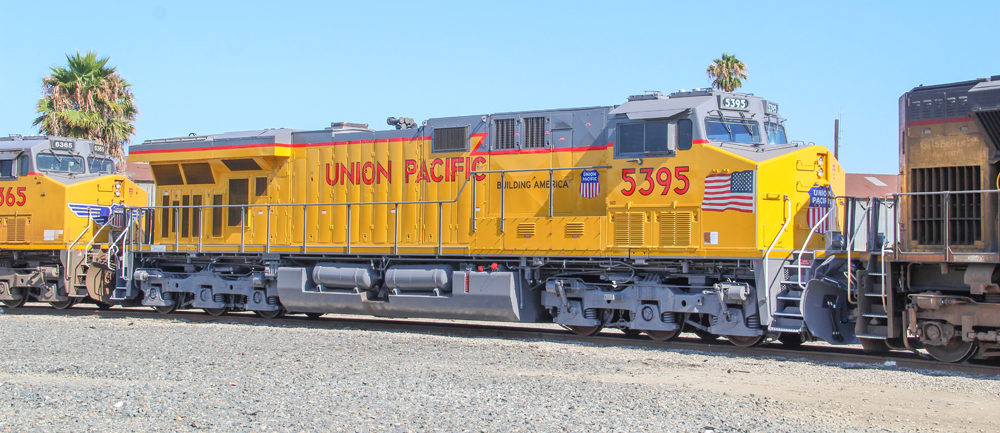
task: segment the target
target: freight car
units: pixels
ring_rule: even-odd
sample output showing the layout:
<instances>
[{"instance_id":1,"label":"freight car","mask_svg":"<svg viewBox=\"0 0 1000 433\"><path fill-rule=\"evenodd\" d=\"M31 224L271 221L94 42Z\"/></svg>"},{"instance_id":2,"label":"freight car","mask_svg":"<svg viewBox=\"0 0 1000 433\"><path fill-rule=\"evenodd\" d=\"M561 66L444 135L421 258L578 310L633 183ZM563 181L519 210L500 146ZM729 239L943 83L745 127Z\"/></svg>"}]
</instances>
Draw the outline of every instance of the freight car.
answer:
<instances>
[{"instance_id":1,"label":"freight car","mask_svg":"<svg viewBox=\"0 0 1000 433\"><path fill-rule=\"evenodd\" d=\"M124 299L114 299L114 294L87 290L86 278L98 262L105 268L118 260L110 247L115 239L123 235L126 222L124 208L128 206L142 206L146 199L145 192L124 176L115 174L115 164L102 144L76 138L14 135L0 139L0 302L9 307L18 307L30 300L49 303L57 309L67 308L82 300L94 301L103 307Z\"/></svg>"},{"instance_id":2,"label":"freight car","mask_svg":"<svg viewBox=\"0 0 1000 433\"><path fill-rule=\"evenodd\" d=\"M998 191L1000 180L1000 75L993 78L914 88L899 99L899 152L901 193L887 200L873 200L869 208L891 207L890 219L881 226L895 228L896 245L889 245L877 235L868 240L869 261L857 265L852 281L840 281L841 285L857 282L851 290L856 296L858 305L856 333L867 350L912 349L921 346L935 359L946 362L959 362L977 355L986 358L1000 356L1000 246L998 242ZM877 223L877 212L869 212L868 224Z\"/></svg>"},{"instance_id":3,"label":"freight car","mask_svg":"<svg viewBox=\"0 0 1000 433\"><path fill-rule=\"evenodd\" d=\"M619 106L515 112L427 119L419 124L408 118L388 119L396 129L375 131L362 124L336 123L322 130L273 129L151 140L130 148L130 161L149 163L156 182L159 206L128 213L136 230L116 248L129 254L115 283L124 298L168 313L178 308L199 308L215 315L242 309L268 318L290 312L558 323L580 334L595 334L606 326L660 340L674 339L685 327L708 339L720 335L741 346L753 346L773 336L791 345L817 337L838 345L856 342L847 288L831 284L805 287L810 278L829 278L847 270L836 197L843 195L844 173L827 148L788 140L778 104L753 95L697 89L664 95L656 92L633 96ZM88 280L92 291L107 291L114 278ZM815 313L803 307L813 298Z\"/></svg>"}]
</instances>

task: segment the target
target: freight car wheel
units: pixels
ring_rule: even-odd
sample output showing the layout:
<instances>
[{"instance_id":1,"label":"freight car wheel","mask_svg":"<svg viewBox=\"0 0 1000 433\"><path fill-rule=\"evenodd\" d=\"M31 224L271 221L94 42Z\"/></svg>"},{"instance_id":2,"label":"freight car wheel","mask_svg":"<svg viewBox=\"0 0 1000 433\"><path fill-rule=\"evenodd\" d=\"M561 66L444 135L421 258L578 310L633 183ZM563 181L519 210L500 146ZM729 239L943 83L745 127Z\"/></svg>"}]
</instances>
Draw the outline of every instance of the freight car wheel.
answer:
<instances>
[{"instance_id":1,"label":"freight car wheel","mask_svg":"<svg viewBox=\"0 0 1000 433\"><path fill-rule=\"evenodd\" d=\"M272 319L281 317L286 314L286 310L282 308L275 311L254 311L254 314L259 317L267 319Z\"/></svg>"},{"instance_id":2,"label":"freight car wheel","mask_svg":"<svg viewBox=\"0 0 1000 433\"><path fill-rule=\"evenodd\" d=\"M70 298L69 300L62 302L48 302L52 307L58 310L64 310L69 308L73 306L76 302L77 298Z\"/></svg>"},{"instance_id":3,"label":"freight car wheel","mask_svg":"<svg viewBox=\"0 0 1000 433\"><path fill-rule=\"evenodd\" d=\"M977 352L978 346L975 341L964 342L959 338L954 338L944 345L924 345L924 348L930 356L939 361L949 363L955 363L962 362L969 359Z\"/></svg>"},{"instance_id":4,"label":"freight car wheel","mask_svg":"<svg viewBox=\"0 0 1000 433\"><path fill-rule=\"evenodd\" d=\"M204 310L207 314L218 317L218 316L222 316L228 313L229 311L229 307L224 307L220 308L205 308Z\"/></svg>"},{"instance_id":5,"label":"freight car wheel","mask_svg":"<svg viewBox=\"0 0 1000 433\"><path fill-rule=\"evenodd\" d=\"M567 328L573 332L578 335L585 336L592 336L598 334L603 328L603 324L599 325L589 326L567 326Z\"/></svg>"},{"instance_id":6,"label":"freight car wheel","mask_svg":"<svg viewBox=\"0 0 1000 433\"><path fill-rule=\"evenodd\" d=\"M740 347L746 347L746 348L758 346L764 342L766 338L766 335L762 335L760 336L726 336L727 339L733 344Z\"/></svg>"}]
</instances>

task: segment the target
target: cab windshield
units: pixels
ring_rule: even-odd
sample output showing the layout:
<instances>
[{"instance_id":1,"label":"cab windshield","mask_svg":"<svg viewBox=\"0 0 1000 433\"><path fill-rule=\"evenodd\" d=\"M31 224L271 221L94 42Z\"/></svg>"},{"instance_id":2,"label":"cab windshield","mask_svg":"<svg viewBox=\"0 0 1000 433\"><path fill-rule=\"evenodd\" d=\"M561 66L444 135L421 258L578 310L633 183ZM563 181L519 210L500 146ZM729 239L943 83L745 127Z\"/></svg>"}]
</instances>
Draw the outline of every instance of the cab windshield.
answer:
<instances>
[{"instance_id":1,"label":"cab windshield","mask_svg":"<svg viewBox=\"0 0 1000 433\"><path fill-rule=\"evenodd\" d=\"M757 144L761 142L761 135L759 129L759 124L755 121L743 119L731 118L705 118L706 133L710 141L714 141Z\"/></svg>"},{"instance_id":2,"label":"cab windshield","mask_svg":"<svg viewBox=\"0 0 1000 433\"><path fill-rule=\"evenodd\" d=\"M765 125L768 137L768 144L788 144L784 126L776 123L767 122Z\"/></svg>"},{"instance_id":3,"label":"cab windshield","mask_svg":"<svg viewBox=\"0 0 1000 433\"><path fill-rule=\"evenodd\" d=\"M101 174L111 174L114 172L115 164L111 159L101 158L88 157L88 165L90 173Z\"/></svg>"},{"instance_id":4,"label":"cab windshield","mask_svg":"<svg viewBox=\"0 0 1000 433\"><path fill-rule=\"evenodd\" d=\"M41 171L52 172L79 173L84 173L86 168L83 157L67 155L58 155L54 153L46 153L36 155L36 163L37 169Z\"/></svg>"}]
</instances>

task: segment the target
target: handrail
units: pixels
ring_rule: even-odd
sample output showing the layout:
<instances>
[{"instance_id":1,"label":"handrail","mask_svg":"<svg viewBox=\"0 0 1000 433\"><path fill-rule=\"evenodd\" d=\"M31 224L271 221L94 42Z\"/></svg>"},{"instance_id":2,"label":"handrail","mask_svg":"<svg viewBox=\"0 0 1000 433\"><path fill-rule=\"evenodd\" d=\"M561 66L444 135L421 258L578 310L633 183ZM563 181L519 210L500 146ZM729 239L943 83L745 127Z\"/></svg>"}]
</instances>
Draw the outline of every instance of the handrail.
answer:
<instances>
[{"instance_id":1,"label":"handrail","mask_svg":"<svg viewBox=\"0 0 1000 433\"><path fill-rule=\"evenodd\" d=\"M806 239L802 244L802 248L799 252L796 261L796 263L800 266L796 268L797 272L797 280L796 284L804 291L805 287L802 283L801 278L801 257L807 247L812 236L815 232L815 228L824 223L824 222L835 209L836 211L836 206L831 206L830 210L812 227L810 227L810 232Z\"/></svg>"},{"instance_id":2,"label":"handrail","mask_svg":"<svg viewBox=\"0 0 1000 433\"><path fill-rule=\"evenodd\" d=\"M443 254L443 205L457 203L469 183L476 184L478 174L501 173L501 189L500 230L504 231L505 212L504 181L506 172L526 172L549 171L551 180L553 171L565 171L612 168L609 166L580 166L570 167L526 169L471 171L453 198L445 200L410 200L367 202L288 203L284 204L272 203L258 204L194 205L137 206L136 209L153 210L174 210L174 250L179 250L180 245L179 209L209 209L220 208L225 209L238 208L244 210L241 215L239 252L244 252L247 245L246 240L247 221L250 209L264 207L267 211L265 251L269 253L271 249L270 238L270 208L301 207L303 212L302 221L303 230L301 250L304 254L308 249L308 236L306 228L308 224L308 207L347 206L347 227L351 227L351 206L364 206L391 205L395 218L393 251L398 252L399 205L419 205L438 204L439 215L437 254ZM476 201L477 189L474 185L473 189L471 227L474 233L476 226ZM553 181L548 184L550 198L549 213L551 218L553 211L552 197ZM351 250L351 241L349 233L345 242L348 255ZM199 223L204 227L204 212L200 213ZM204 245L199 235L198 251L202 251Z\"/></svg>"},{"instance_id":3,"label":"handrail","mask_svg":"<svg viewBox=\"0 0 1000 433\"><path fill-rule=\"evenodd\" d=\"M768 314L773 319L773 313L772 309L774 306L771 301L771 296L772 285L769 280L768 265L768 260L771 252L787 228L787 227L792 220L791 203L788 196L784 194L783 199L786 204L786 211L787 215L782 215L785 217L785 221L778 233L772 241L765 253L763 258L764 264L763 274L766 286Z\"/></svg>"}]
</instances>

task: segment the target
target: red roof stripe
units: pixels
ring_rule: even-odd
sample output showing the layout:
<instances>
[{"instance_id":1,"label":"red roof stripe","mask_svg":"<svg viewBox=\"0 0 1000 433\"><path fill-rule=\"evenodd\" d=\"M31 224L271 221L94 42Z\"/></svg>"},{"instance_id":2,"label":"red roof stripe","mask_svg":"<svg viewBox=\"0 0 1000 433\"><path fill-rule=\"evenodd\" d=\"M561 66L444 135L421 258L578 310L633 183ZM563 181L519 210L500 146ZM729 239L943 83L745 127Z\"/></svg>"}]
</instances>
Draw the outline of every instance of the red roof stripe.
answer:
<instances>
[{"instance_id":1,"label":"red roof stripe","mask_svg":"<svg viewBox=\"0 0 1000 433\"><path fill-rule=\"evenodd\" d=\"M955 117L957 118L940 119L936 119L919 121L915 121L907 123L907 126L919 126L939 124L956 123L969 122L973 121L971 117Z\"/></svg>"}]
</instances>

